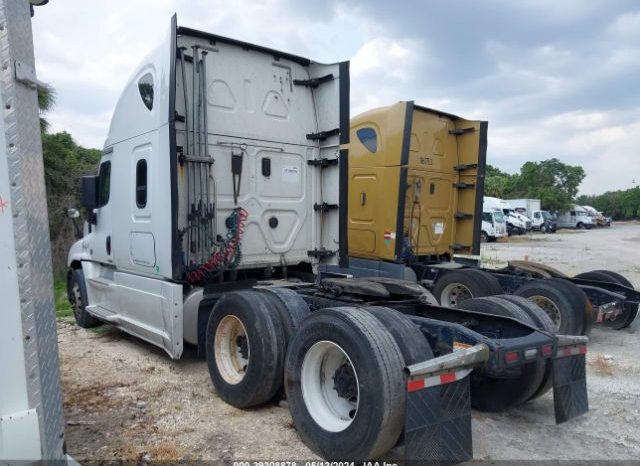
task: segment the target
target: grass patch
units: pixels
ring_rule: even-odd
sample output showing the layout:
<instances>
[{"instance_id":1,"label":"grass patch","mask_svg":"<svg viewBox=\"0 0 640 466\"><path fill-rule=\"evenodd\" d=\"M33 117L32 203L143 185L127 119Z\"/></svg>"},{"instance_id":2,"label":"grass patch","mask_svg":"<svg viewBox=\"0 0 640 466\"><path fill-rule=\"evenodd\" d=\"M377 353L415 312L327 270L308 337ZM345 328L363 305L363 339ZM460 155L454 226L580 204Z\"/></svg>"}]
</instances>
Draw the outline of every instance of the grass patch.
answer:
<instances>
[{"instance_id":1,"label":"grass patch","mask_svg":"<svg viewBox=\"0 0 640 466\"><path fill-rule=\"evenodd\" d=\"M56 313L56 317L59 319L73 317L73 311L68 301L66 285L66 276L63 274L59 274L54 277L54 296Z\"/></svg>"}]
</instances>

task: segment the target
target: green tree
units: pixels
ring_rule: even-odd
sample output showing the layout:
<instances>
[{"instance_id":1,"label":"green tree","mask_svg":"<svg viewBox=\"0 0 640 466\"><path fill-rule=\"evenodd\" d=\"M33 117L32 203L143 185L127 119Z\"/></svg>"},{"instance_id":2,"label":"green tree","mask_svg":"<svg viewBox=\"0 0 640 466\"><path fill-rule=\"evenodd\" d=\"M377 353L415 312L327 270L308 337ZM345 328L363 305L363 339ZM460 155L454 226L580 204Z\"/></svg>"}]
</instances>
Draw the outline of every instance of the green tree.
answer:
<instances>
[{"instance_id":1,"label":"green tree","mask_svg":"<svg viewBox=\"0 0 640 466\"><path fill-rule=\"evenodd\" d=\"M39 110L40 112L40 125L41 133L46 133L50 127L50 123L43 115L50 111L54 107L56 98L56 94L54 88L49 85L45 85L44 87L38 87L37 93Z\"/></svg>"},{"instance_id":2,"label":"green tree","mask_svg":"<svg viewBox=\"0 0 640 466\"><path fill-rule=\"evenodd\" d=\"M78 145L67 131L51 134L47 132L50 126L44 115L52 109L55 103L55 92L52 87L38 88L38 98L45 178L49 216L49 225L52 250L53 266L55 272L62 272L66 266L66 256L68 249L74 240L74 231L65 215L68 208L79 205L80 179L82 175L94 173L100 158L100 151L96 149L88 149Z\"/></svg>"},{"instance_id":3,"label":"green tree","mask_svg":"<svg viewBox=\"0 0 640 466\"><path fill-rule=\"evenodd\" d=\"M513 185L516 181L517 175L512 175L502 171L494 166L488 164L486 167L485 176L484 195L501 198L507 197L510 192L513 188Z\"/></svg>"},{"instance_id":4,"label":"green tree","mask_svg":"<svg viewBox=\"0 0 640 466\"><path fill-rule=\"evenodd\" d=\"M560 211L568 210L578 191L578 187L586 175L582 167L564 164L555 158L537 162L527 162L521 167L520 174L514 179L508 197L516 197L540 199L543 210Z\"/></svg>"}]
</instances>

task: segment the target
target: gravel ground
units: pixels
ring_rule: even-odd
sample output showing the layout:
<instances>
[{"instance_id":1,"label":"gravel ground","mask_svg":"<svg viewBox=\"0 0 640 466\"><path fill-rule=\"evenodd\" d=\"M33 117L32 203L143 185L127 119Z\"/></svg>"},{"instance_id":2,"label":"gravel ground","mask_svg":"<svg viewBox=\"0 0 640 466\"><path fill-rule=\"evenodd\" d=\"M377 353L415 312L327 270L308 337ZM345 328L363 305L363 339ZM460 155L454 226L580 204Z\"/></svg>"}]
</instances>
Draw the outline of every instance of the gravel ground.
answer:
<instances>
[{"instance_id":1,"label":"gravel ground","mask_svg":"<svg viewBox=\"0 0 640 466\"><path fill-rule=\"evenodd\" d=\"M205 362L197 358L193 348L187 348L181 361L171 361L161 350L107 326L92 330L81 329L68 320L61 320L58 327L65 415L67 420L66 440L69 453L81 462L123 460L144 464L151 460L203 460L212 461L317 459L298 438L287 409L276 404L249 410L238 410L222 402L213 391ZM589 414L559 426L554 425L552 396L548 394L533 402L501 414L473 413L474 458L484 460L542 460L546 459L589 460L637 460L640 456L640 363L636 357L640 344L640 325L637 320L630 328L622 331L594 328L589 345L588 364ZM556 234L519 237L510 242L483 245L482 257L487 266L500 266L508 260L525 258L546 263L570 274L601 268L623 273L640 289L640 224L628 223L597 230L576 232L564 230Z\"/></svg>"}]
</instances>

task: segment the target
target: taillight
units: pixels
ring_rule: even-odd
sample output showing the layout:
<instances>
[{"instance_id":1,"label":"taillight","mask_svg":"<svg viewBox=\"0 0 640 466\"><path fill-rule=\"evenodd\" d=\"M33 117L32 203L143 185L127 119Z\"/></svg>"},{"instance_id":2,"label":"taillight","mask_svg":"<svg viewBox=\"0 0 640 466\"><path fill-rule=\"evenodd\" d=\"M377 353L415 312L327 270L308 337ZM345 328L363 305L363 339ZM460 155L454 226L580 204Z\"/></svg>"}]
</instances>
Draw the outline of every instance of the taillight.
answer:
<instances>
[{"instance_id":1,"label":"taillight","mask_svg":"<svg viewBox=\"0 0 640 466\"><path fill-rule=\"evenodd\" d=\"M545 344L547 345L543 345L541 350L542 352L543 357L547 357L552 355L553 353L553 346L550 344Z\"/></svg>"},{"instance_id":2,"label":"taillight","mask_svg":"<svg viewBox=\"0 0 640 466\"><path fill-rule=\"evenodd\" d=\"M510 351L512 352L507 352L505 355L505 362L508 363L513 363L518 362L520 357L518 352L516 351Z\"/></svg>"}]
</instances>

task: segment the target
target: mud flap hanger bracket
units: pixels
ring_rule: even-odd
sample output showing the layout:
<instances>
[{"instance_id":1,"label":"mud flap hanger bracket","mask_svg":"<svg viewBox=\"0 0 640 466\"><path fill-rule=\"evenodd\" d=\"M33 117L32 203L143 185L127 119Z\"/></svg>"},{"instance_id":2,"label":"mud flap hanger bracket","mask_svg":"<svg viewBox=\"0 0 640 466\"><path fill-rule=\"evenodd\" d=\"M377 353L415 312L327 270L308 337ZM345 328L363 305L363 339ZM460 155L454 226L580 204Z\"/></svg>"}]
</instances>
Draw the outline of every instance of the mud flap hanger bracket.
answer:
<instances>
[{"instance_id":1,"label":"mud flap hanger bracket","mask_svg":"<svg viewBox=\"0 0 640 466\"><path fill-rule=\"evenodd\" d=\"M471 422L470 385L468 376L475 366L486 363L490 356L490 350L487 345L481 343L472 347L409 366L405 370L407 384L406 389L404 444L406 460L424 461L430 463L457 463L470 460L473 456Z\"/></svg>"}]
</instances>

